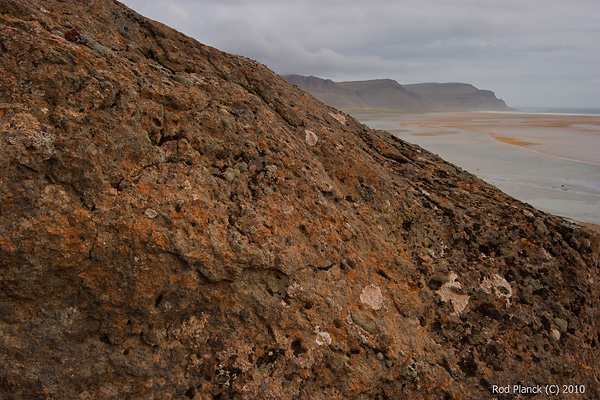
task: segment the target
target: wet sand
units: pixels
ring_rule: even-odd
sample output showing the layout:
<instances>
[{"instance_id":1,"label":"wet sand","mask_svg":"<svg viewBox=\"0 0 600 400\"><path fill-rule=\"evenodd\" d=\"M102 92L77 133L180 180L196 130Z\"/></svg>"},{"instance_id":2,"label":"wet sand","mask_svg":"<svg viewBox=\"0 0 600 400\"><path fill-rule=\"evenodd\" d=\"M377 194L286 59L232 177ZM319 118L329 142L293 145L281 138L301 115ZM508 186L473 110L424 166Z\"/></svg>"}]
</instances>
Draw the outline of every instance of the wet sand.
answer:
<instances>
[{"instance_id":1,"label":"wet sand","mask_svg":"<svg viewBox=\"0 0 600 400\"><path fill-rule=\"evenodd\" d=\"M374 113L353 115L372 128L387 130L408 141L417 144L489 182L512 196L548 212L590 224L597 229L600 224L600 116L556 115L505 113L456 113L406 114Z\"/></svg>"}]
</instances>

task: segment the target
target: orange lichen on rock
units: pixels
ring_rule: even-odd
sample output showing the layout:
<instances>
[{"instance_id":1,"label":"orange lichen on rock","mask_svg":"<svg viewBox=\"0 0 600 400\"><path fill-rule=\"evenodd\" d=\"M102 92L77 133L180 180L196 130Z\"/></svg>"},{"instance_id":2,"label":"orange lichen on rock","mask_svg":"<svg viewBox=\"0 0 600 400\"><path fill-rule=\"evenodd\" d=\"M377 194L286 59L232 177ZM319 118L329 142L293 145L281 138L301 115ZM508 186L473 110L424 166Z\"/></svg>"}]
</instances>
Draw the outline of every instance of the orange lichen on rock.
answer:
<instances>
[{"instance_id":1,"label":"orange lichen on rock","mask_svg":"<svg viewBox=\"0 0 600 400\"><path fill-rule=\"evenodd\" d=\"M119 3L96 0L80 2L43 1L46 12L39 12L39 1L6 0L1 3L0 41L3 51L0 66L0 340L2 347L1 398L328 398L450 398L471 399L490 398L489 384L525 380L587 385L589 396L600 397L597 386L599 278L598 271L600 240L591 231L525 205L432 154L381 131L373 131L347 115L320 103L255 61L218 51L139 15Z\"/></svg>"}]
</instances>

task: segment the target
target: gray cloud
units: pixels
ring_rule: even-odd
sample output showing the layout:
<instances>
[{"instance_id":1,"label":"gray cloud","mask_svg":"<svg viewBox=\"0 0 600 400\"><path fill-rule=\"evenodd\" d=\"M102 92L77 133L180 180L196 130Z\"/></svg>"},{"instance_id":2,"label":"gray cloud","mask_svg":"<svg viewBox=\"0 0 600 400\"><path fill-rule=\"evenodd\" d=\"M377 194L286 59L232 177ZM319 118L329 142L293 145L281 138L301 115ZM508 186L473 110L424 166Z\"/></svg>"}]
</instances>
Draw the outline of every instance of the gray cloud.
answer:
<instances>
[{"instance_id":1,"label":"gray cloud","mask_svg":"<svg viewBox=\"0 0 600 400\"><path fill-rule=\"evenodd\" d=\"M344 0L316 1L259 0L255 1L233 0L126 0L125 4L144 15L165 23L204 43L225 51L256 59L279 73L296 73L340 80L384 78L391 78L403 83L434 81L462 81L493 90L511 105L600 106L600 25L600 3L595 0L492 0L483 2L478 0L436 0L372 1Z\"/></svg>"}]
</instances>

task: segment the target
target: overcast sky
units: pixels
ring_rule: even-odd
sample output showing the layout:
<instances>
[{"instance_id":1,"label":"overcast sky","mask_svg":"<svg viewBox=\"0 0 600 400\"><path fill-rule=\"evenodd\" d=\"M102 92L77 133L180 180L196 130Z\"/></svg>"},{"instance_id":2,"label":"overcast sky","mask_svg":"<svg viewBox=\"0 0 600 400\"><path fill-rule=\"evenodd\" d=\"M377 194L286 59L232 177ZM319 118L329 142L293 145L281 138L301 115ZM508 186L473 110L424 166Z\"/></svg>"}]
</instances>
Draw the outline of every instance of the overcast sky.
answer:
<instances>
[{"instance_id":1,"label":"overcast sky","mask_svg":"<svg viewBox=\"0 0 600 400\"><path fill-rule=\"evenodd\" d=\"M162 22L204 43L225 51L258 60L279 74L312 75L337 81L390 78L402 84L426 82L460 82L471 83L479 88L492 90L510 106L600 107L600 1L592 0L324 0L124 0L124 4L145 16Z\"/></svg>"}]
</instances>

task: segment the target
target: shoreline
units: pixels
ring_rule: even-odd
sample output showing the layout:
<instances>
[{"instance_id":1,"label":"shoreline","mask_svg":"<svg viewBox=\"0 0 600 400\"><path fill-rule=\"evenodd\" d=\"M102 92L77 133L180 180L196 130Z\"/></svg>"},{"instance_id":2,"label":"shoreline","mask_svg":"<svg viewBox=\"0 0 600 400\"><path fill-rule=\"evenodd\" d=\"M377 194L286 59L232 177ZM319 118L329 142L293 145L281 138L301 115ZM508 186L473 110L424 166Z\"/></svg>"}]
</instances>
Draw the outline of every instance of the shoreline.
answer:
<instances>
[{"instance_id":1,"label":"shoreline","mask_svg":"<svg viewBox=\"0 0 600 400\"><path fill-rule=\"evenodd\" d=\"M596 224L588 223L580 221L573 221L576 223L583 226L587 227L587 228L596 232L600 233L600 225Z\"/></svg>"}]
</instances>

